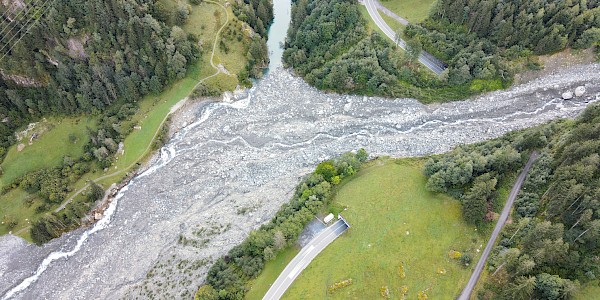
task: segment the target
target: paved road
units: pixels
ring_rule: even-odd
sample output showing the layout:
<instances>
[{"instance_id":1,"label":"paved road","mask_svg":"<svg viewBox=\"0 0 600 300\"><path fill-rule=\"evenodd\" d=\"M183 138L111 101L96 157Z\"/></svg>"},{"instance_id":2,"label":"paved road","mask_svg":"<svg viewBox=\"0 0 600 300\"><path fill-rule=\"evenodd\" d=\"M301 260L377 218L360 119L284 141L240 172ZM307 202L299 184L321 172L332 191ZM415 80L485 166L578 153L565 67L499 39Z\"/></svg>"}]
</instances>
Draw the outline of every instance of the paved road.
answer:
<instances>
[{"instance_id":1,"label":"paved road","mask_svg":"<svg viewBox=\"0 0 600 300\"><path fill-rule=\"evenodd\" d=\"M507 201L489 240L475 268L473 273L463 291L457 300L469 300L472 292L480 276L489 255L498 237L501 230L506 222L516 197L521 188L523 182L533 163L538 158L538 153L534 151L531 155L525 167L518 177L510 193Z\"/></svg>"},{"instance_id":2,"label":"paved road","mask_svg":"<svg viewBox=\"0 0 600 300\"><path fill-rule=\"evenodd\" d=\"M409 24L408 20L404 19L405 18L399 16L384 6L377 0L373 0L378 10L382 11L382 12L390 17L394 18L396 20L400 23L405 26L409 25Z\"/></svg>"},{"instance_id":3,"label":"paved road","mask_svg":"<svg viewBox=\"0 0 600 300\"><path fill-rule=\"evenodd\" d=\"M375 23L392 41L396 42L395 36L395 32L381 17L377 9L377 5L375 4L374 0L364 0L364 4L367 9L369 14ZM445 64L440 61L432 55L424 51L423 50L418 60L421 63L439 76L442 72L446 69ZM406 49L406 45L405 40L399 39L397 43L402 49Z\"/></svg>"},{"instance_id":4,"label":"paved road","mask_svg":"<svg viewBox=\"0 0 600 300\"><path fill-rule=\"evenodd\" d=\"M323 249L349 228L347 224L342 220L339 220L324 230L306 245L302 249L286 267L263 298L263 300L275 300L280 299L285 292L296 278L309 264Z\"/></svg>"}]
</instances>

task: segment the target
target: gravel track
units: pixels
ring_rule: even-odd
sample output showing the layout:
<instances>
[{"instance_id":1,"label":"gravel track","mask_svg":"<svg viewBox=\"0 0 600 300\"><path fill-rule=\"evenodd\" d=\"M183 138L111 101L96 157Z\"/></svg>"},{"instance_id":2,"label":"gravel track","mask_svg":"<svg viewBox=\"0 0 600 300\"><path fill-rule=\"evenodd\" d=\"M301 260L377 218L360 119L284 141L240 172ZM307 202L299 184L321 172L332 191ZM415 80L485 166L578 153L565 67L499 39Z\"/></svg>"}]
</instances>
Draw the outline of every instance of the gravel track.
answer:
<instances>
[{"instance_id":1,"label":"gravel track","mask_svg":"<svg viewBox=\"0 0 600 300\"><path fill-rule=\"evenodd\" d=\"M300 177L309 172L320 161L363 146L373 156L407 157L445 152L458 145L497 137L509 131L532 126L560 117L575 117L589 102L600 99L600 64L573 67L517 87L485 95L472 100L431 105L424 105L412 99L387 99L321 93L282 69L274 70L245 96L243 92L219 102L189 103L173 117L176 132L169 143L156 155L150 168L131 182L111 204L103 219L91 227L66 234L43 247L28 245L15 236L0 236L0 295L22 299L149 298L151 294L162 300L191 295L202 281L211 262L245 238L250 230L269 220L281 204L288 200ZM586 86L587 94L570 102L558 98L561 93L579 85Z\"/></svg>"}]
</instances>

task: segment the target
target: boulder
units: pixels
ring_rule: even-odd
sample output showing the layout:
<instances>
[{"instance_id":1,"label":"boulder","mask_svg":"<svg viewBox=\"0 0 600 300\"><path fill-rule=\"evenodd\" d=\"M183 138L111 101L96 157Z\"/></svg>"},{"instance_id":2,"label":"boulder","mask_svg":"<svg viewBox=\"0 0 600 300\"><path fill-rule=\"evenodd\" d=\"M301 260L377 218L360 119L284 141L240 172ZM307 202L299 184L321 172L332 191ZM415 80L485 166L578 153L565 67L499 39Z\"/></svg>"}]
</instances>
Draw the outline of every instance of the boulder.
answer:
<instances>
[{"instance_id":1,"label":"boulder","mask_svg":"<svg viewBox=\"0 0 600 300\"><path fill-rule=\"evenodd\" d=\"M569 100L573 98L573 93L571 91L567 91L567 92L562 93L562 98L565 100Z\"/></svg>"},{"instance_id":2,"label":"boulder","mask_svg":"<svg viewBox=\"0 0 600 300\"><path fill-rule=\"evenodd\" d=\"M579 97L585 94L586 90L584 86L578 86L575 90L575 96L578 97Z\"/></svg>"}]
</instances>

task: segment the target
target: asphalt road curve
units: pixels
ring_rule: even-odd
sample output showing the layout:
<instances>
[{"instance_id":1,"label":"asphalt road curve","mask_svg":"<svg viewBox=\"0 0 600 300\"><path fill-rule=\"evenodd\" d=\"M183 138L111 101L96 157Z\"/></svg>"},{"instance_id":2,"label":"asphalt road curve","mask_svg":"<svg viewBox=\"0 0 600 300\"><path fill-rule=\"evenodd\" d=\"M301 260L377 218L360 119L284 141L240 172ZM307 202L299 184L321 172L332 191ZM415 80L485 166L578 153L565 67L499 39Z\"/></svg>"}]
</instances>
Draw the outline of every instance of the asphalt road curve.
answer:
<instances>
[{"instance_id":1,"label":"asphalt road curve","mask_svg":"<svg viewBox=\"0 0 600 300\"><path fill-rule=\"evenodd\" d=\"M396 33L382 18L377 10L377 6L374 0L364 0L364 4L366 7L370 16L378 27L394 42L396 42L395 37ZM446 68L444 64L432 55L424 51L423 50L418 60L421 63L439 76ZM397 44L402 48L406 50L406 45L405 40L399 39Z\"/></svg>"},{"instance_id":2,"label":"asphalt road curve","mask_svg":"<svg viewBox=\"0 0 600 300\"><path fill-rule=\"evenodd\" d=\"M306 245L302 249L286 267L282 272L263 298L263 300L275 300L280 299L285 292L296 278L323 249L349 228L346 222L341 219L336 222L324 230Z\"/></svg>"},{"instance_id":3,"label":"asphalt road curve","mask_svg":"<svg viewBox=\"0 0 600 300\"><path fill-rule=\"evenodd\" d=\"M531 155L525 167L518 177L510 193L507 201L489 240L468 282L460 296L459 295L458 300L469 300L472 292L480 276L489 255L498 237L500 232L508 218L510 212L515 199L521 188L522 184L528 173L533 163L538 158L538 153L534 151Z\"/></svg>"}]
</instances>

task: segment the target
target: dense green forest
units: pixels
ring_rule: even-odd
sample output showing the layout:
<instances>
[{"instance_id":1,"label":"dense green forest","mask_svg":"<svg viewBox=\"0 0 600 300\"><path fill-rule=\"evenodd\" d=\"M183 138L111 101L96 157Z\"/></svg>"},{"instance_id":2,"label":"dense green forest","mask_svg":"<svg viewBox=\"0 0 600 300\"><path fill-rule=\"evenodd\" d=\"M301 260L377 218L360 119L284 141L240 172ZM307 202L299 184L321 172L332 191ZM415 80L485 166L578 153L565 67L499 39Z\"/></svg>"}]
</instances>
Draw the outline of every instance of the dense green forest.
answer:
<instances>
[{"instance_id":1,"label":"dense green forest","mask_svg":"<svg viewBox=\"0 0 600 300\"><path fill-rule=\"evenodd\" d=\"M534 149L541 151L541 156L533 165L515 202L512 223L507 225L489 261L490 275L479 295L481 299L570 299L579 284L596 279L600 274L598 259L600 252L600 205L598 201L600 188L600 105L595 104L586 109L576 121L557 121L538 127L508 134L502 138L474 145L462 146L449 153L433 158L426 164L425 173L429 176L428 185L429 190L449 193L461 199L465 218L468 222L479 225L492 220L497 188L502 181L522 167L530 152Z\"/></svg>"},{"instance_id":2,"label":"dense green forest","mask_svg":"<svg viewBox=\"0 0 600 300\"><path fill-rule=\"evenodd\" d=\"M531 55L551 54L569 47L576 48L588 48L600 44L600 1L594 0L529 1L515 0L439 0L433 8L430 17L421 24L409 25L405 30L406 35L422 44L428 52L448 63L449 67L448 80L456 85L475 79L484 79L500 77L505 80L510 80L521 64L525 63L534 68L538 67L536 61L531 59Z\"/></svg>"},{"instance_id":3,"label":"dense green forest","mask_svg":"<svg viewBox=\"0 0 600 300\"><path fill-rule=\"evenodd\" d=\"M224 257L218 259L208 272L206 284L199 288L195 298L199 300L236 299L243 299L248 287L248 281L259 275L263 268L265 263L275 258L278 253L287 247L294 244L308 222L325 207L329 204L336 186L343 178L354 175L368 158L368 154L363 148L354 153L348 152L335 159L322 162L316 167L315 171L307 176L299 183L291 200L282 206L275 216L270 222L251 232L249 236L240 244L231 249Z\"/></svg>"},{"instance_id":4,"label":"dense green forest","mask_svg":"<svg viewBox=\"0 0 600 300\"><path fill-rule=\"evenodd\" d=\"M286 65L291 67L310 84L320 89L346 93L354 93L372 95L416 97L423 100L448 100L460 98L488 87L481 86L478 90L470 90L470 85L449 86L447 82L436 77L417 63L420 52L417 45L405 54L399 51L388 38L375 32L370 32L355 0L333 1L300 0L293 3L291 24L288 31L283 58Z\"/></svg>"},{"instance_id":5,"label":"dense green forest","mask_svg":"<svg viewBox=\"0 0 600 300\"><path fill-rule=\"evenodd\" d=\"M115 102L130 103L150 93L158 94L166 85L185 75L187 66L199 57L200 49L194 36L186 34L179 26L186 20L181 10L165 11L153 1L75 1L57 0L50 3L46 13L40 16L43 6L36 10L13 10L14 6L0 6L0 13L7 14L0 24L0 30L7 35L0 42L4 57L0 62L0 68L5 75L0 80L0 115L9 118L0 127L7 127L6 134L25 122L42 115L57 114L89 113L104 110ZM12 133L1 136L5 146L11 142ZM27 21L37 18L37 23ZM27 80L14 80L22 77ZM15 18L11 23L8 18Z\"/></svg>"},{"instance_id":6,"label":"dense green forest","mask_svg":"<svg viewBox=\"0 0 600 300\"><path fill-rule=\"evenodd\" d=\"M464 0L460 1L440 0L434 7L430 17L423 23L406 27L405 34L408 39L408 52L397 52L391 41L375 32L370 32L355 0L333 1L298 0L293 3L291 24L285 46L284 63L305 79L308 83L320 89L339 92L398 97L407 96L426 101L442 101L463 98L477 93L506 87L511 84L515 72L527 69L539 69L541 65L533 54L546 54L562 50L566 47L587 48L600 44L600 10L598 1L534 1ZM449 64L448 72L437 78L424 69L416 62L422 48Z\"/></svg>"},{"instance_id":7,"label":"dense green forest","mask_svg":"<svg viewBox=\"0 0 600 300\"><path fill-rule=\"evenodd\" d=\"M248 60L245 72L239 76L241 82L248 78L261 78L265 69L267 68L269 63L268 50L266 42L268 32L267 31L273 20L273 8L271 0L238 0L233 2L232 8L234 13L242 22L246 22L258 34L253 37L246 56Z\"/></svg>"},{"instance_id":8,"label":"dense green forest","mask_svg":"<svg viewBox=\"0 0 600 300\"><path fill-rule=\"evenodd\" d=\"M5 122L0 123L0 155L12 142L12 132L21 125L42 115L55 114L91 113L105 110L114 103L132 103L148 94L157 94L175 80L184 77L188 66L200 57L202 50L195 35L184 32L181 28L187 21L190 10L187 3L172 3L160 0L131 0L119 1L109 0L79 1L55 0L44 6L28 6L22 9L15 5L0 5L0 31L4 34L0 41L0 69L4 75L0 77L0 116ZM266 50L266 30L273 19L272 6L268 0L234 1L232 8L241 21L247 22L257 34L248 52L249 68L246 76L257 77L268 62L268 54ZM202 1L191 1L196 4Z\"/></svg>"}]
</instances>

